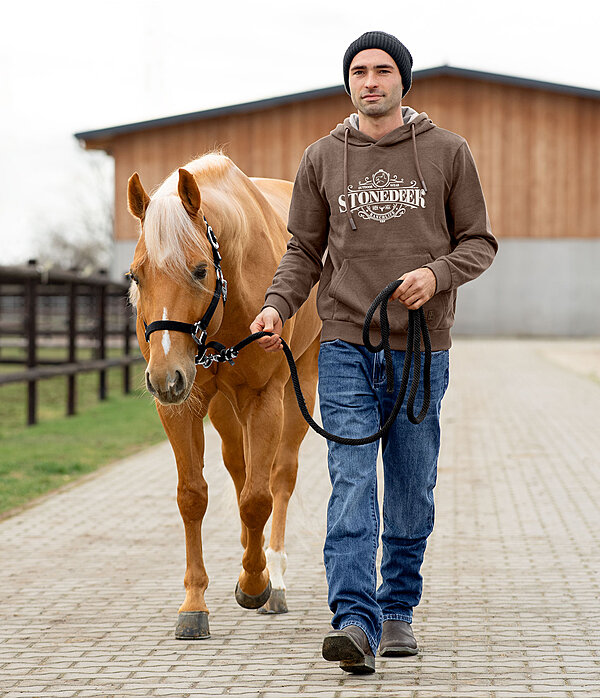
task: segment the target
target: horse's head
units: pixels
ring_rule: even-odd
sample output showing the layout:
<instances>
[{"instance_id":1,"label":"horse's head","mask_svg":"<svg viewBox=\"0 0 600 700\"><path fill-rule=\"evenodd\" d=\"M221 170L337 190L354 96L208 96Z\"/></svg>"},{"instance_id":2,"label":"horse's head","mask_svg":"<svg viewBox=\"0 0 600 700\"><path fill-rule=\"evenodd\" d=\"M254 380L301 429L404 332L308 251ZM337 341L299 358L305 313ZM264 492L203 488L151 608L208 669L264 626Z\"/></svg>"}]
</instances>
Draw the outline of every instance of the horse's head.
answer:
<instances>
[{"instance_id":1,"label":"horse's head","mask_svg":"<svg viewBox=\"0 0 600 700\"><path fill-rule=\"evenodd\" d=\"M147 389L164 405L183 403L189 396L196 376L195 358L197 346L191 335L173 330L158 330L145 339L145 326L155 321L167 320L193 324L201 318L209 306L214 294L217 273L211 248L207 240L200 192L194 176L184 168L166 181L151 199L145 191L136 172L128 181L128 204L130 212L140 220L142 229L130 271L132 282L130 296L137 309L137 334L144 356L148 363L145 376ZM223 304L219 303L207 330L209 335L218 331L223 317Z\"/></svg>"}]
</instances>

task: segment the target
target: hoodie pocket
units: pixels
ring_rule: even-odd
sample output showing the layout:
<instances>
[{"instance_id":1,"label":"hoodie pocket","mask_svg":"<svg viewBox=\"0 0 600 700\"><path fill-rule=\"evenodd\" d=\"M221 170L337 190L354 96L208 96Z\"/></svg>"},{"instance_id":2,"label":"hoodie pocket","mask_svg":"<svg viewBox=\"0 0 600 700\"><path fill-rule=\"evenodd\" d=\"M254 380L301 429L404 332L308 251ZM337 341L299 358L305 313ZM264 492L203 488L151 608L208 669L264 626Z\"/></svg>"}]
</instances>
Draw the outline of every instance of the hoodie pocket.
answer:
<instances>
[{"instance_id":1,"label":"hoodie pocket","mask_svg":"<svg viewBox=\"0 0 600 700\"><path fill-rule=\"evenodd\" d=\"M383 257L379 254L345 259L336 278L333 282L329 293L335 302L333 320L349 321L362 326L369 307L381 290L404 274L432 261L432 257L425 253L401 256ZM396 300L387 304L391 333L400 333L406 330L408 325L408 310ZM379 327L379 311L373 319L373 326Z\"/></svg>"},{"instance_id":2,"label":"hoodie pocket","mask_svg":"<svg viewBox=\"0 0 600 700\"><path fill-rule=\"evenodd\" d=\"M451 328L454 322L454 317L456 301L456 292L453 290L437 293L423 306L424 313L426 322L429 330L443 330Z\"/></svg>"}]
</instances>

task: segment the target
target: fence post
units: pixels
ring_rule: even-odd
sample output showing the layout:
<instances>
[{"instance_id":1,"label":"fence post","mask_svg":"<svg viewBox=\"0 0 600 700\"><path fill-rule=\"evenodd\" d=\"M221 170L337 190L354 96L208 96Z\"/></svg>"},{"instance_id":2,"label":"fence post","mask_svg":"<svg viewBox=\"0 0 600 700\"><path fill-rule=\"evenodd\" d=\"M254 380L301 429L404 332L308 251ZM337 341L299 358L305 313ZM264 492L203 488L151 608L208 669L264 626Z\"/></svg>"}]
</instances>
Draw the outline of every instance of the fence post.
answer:
<instances>
[{"instance_id":1,"label":"fence post","mask_svg":"<svg viewBox=\"0 0 600 700\"><path fill-rule=\"evenodd\" d=\"M69 315L68 320L68 363L76 363L76 345L77 323L77 285L71 282L68 286L68 295L69 302L68 311ZM68 386L67 415L70 416L76 414L76 375L72 374L68 376Z\"/></svg>"},{"instance_id":2,"label":"fence post","mask_svg":"<svg viewBox=\"0 0 600 700\"><path fill-rule=\"evenodd\" d=\"M33 278L28 278L24 284L25 308L25 335L27 339L27 368L35 368L37 364L37 349L36 345L37 335L37 279ZM35 379L27 381L27 425L35 425L37 421L37 383ZM28 265L35 266L36 260L30 260Z\"/></svg>"},{"instance_id":3,"label":"fence post","mask_svg":"<svg viewBox=\"0 0 600 700\"><path fill-rule=\"evenodd\" d=\"M127 302L127 297L125 297L125 302L124 306L125 312L124 335L124 354L128 356L130 352L131 336L131 311ZM123 390L125 394L131 393L131 365L128 363L123 366ZM119 300L123 301L122 295Z\"/></svg>"},{"instance_id":4,"label":"fence post","mask_svg":"<svg viewBox=\"0 0 600 700\"><path fill-rule=\"evenodd\" d=\"M98 297L98 344L97 355L98 359L106 359L106 286L103 284L98 286L97 299ZM105 400L107 395L106 369L99 370L99 400Z\"/></svg>"}]
</instances>

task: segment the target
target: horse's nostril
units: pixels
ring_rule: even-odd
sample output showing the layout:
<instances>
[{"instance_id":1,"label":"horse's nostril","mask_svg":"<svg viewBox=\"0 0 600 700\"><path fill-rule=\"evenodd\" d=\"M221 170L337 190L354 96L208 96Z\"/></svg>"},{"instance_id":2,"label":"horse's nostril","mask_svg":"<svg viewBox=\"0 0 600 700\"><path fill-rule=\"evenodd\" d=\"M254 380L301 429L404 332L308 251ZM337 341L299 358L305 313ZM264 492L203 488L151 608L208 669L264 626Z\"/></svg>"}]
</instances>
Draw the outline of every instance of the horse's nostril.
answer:
<instances>
[{"instance_id":1,"label":"horse's nostril","mask_svg":"<svg viewBox=\"0 0 600 700\"><path fill-rule=\"evenodd\" d=\"M145 374L145 380L147 389L151 394L156 395L156 391L153 386L150 380L150 376L148 370Z\"/></svg>"},{"instance_id":2,"label":"horse's nostril","mask_svg":"<svg viewBox=\"0 0 600 700\"><path fill-rule=\"evenodd\" d=\"M183 376L181 372L178 369L175 374L175 383L174 387L177 394L181 394L185 388L185 384Z\"/></svg>"}]
</instances>

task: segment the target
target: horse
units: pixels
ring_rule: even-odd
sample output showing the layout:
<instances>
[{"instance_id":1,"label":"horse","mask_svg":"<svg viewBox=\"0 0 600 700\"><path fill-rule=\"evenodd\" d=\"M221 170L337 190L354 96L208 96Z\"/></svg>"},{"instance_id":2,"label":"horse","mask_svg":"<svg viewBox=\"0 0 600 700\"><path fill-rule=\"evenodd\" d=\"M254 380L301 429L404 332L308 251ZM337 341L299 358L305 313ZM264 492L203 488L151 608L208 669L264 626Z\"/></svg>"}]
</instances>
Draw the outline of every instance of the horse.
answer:
<instances>
[{"instance_id":1,"label":"horse","mask_svg":"<svg viewBox=\"0 0 600 700\"><path fill-rule=\"evenodd\" d=\"M248 177L222 152L212 152L195 159L168 176L150 198L136 172L128 180L128 209L140 222L140 233L130 270L130 300L137 310L136 333L146 363L145 383L156 404L158 414L175 455L178 474L177 503L184 524L186 552L185 598L180 608L174 636L181 639L210 638L205 592L209 582L202 555L201 526L208 502L207 484L203 476L204 420L206 413L221 437L223 462L235 485L241 525L242 569L234 594L240 606L268 613L287 613L284 573L286 569L285 532L288 503L296 483L299 448L307 430L296 401L284 352L266 353L255 343L249 344L234 361L195 366L198 335L176 331L184 324L194 324L210 306L213 313L204 336L229 347L248 335L249 326L264 303L264 296L289 240L286 224L292 189L290 181ZM314 408L321 323L316 310L315 288L306 302L285 324L282 335L293 352L310 413ZM264 526L273 514L268 549L264 552Z\"/></svg>"}]
</instances>

